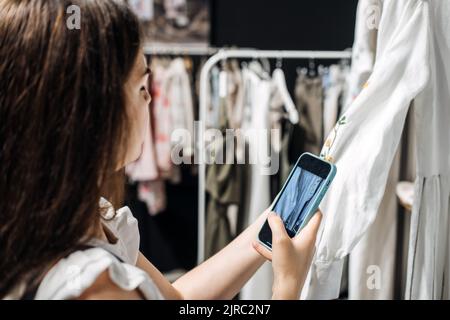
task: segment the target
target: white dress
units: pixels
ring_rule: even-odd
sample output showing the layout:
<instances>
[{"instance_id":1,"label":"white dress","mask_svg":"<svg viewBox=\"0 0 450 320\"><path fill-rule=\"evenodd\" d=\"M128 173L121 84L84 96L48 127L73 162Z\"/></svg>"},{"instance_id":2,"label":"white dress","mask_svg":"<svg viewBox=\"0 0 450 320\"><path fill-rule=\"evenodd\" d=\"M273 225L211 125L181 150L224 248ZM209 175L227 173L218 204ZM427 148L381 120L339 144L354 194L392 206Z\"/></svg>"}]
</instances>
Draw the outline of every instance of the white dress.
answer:
<instances>
[{"instance_id":1,"label":"white dress","mask_svg":"<svg viewBox=\"0 0 450 320\"><path fill-rule=\"evenodd\" d=\"M116 216L112 220L103 222L114 235L119 239L114 245L100 240L92 240L88 245L93 247L86 250L76 251L54 265L42 280L34 298L38 300L58 300L75 299L81 296L85 290L92 286L100 274L107 270L112 282L122 289L128 291L139 290L145 299L158 300L163 299L161 293L147 273L135 266L139 252L139 233L136 220L127 206L117 210ZM24 290L24 286L20 286L6 299L20 299ZM114 210L109 202L102 198L100 202L102 206L108 206L107 216L113 216Z\"/></svg>"},{"instance_id":2,"label":"white dress","mask_svg":"<svg viewBox=\"0 0 450 320\"><path fill-rule=\"evenodd\" d=\"M375 220L349 255L348 270L348 298L352 300L369 299L393 299L394 291L397 233L397 201L395 193L396 184L399 178L400 156L398 152L391 167L384 195ZM352 65L348 83L349 87L349 94L346 106L350 105L360 92L371 74L375 63L378 27L376 24L382 12L382 2L375 0L359 0L355 30L355 41L353 47ZM376 287L367 285L367 281L370 280L374 267L382 271L381 278Z\"/></svg>"},{"instance_id":3,"label":"white dress","mask_svg":"<svg viewBox=\"0 0 450 320\"><path fill-rule=\"evenodd\" d=\"M270 80L262 79L252 71L244 68L242 73L246 91L250 96L248 100L252 104L245 110L251 113L244 117L243 130L247 133L249 150L249 155L252 163L249 167L249 194L248 209L248 222L250 223L256 220L262 212L270 206L270 191L269 168L264 163L265 156L269 155L268 144L268 138L262 130L268 130L269 126L269 105L272 85ZM243 288L241 292L241 298L244 300L251 300L270 299L272 295L272 269L270 263L266 262L247 283Z\"/></svg>"},{"instance_id":4,"label":"white dress","mask_svg":"<svg viewBox=\"0 0 450 320\"><path fill-rule=\"evenodd\" d=\"M376 24L380 16L382 7L380 1L376 0L359 0L357 10L355 28L354 41L352 49L352 64L350 73L348 76L348 94L345 100L343 111L346 111L348 107L359 94L361 91L365 83L372 73L376 55L377 33L378 29Z\"/></svg>"},{"instance_id":5,"label":"white dress","mask_svg":"<svg viewBox=\"0 0 450 320\"><path fill-rule=\"evenodd\" d=\"M406 297L416 299L448 298L450 286L449 238L450 166L450 64L445 62L450 53L450 2L441 0L384 0L382 14L378 32L377 55L373 72L368 80L368 84L353 102L326 142L323 151L324 156L336 162L337 174L321 206L325 218L318 237L317 250L302 296L308 298L336 298L338 294L344 257L349 254L375 220L385 189L390 168L399 144L407 113L413 99L417 139L417 168L416 193L411 225Z\"/></svg>"}]
</instances>

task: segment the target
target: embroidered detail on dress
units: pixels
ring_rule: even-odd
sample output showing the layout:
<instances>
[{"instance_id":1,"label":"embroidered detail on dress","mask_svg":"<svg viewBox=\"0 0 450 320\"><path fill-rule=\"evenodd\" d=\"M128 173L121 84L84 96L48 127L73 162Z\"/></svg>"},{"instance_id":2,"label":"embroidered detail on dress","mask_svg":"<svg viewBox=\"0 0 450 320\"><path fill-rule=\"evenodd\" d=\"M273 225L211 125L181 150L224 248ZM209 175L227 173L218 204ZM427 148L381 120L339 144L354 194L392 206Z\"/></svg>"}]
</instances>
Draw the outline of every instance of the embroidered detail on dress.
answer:
<instances>
[{"instance_id":1,"label":"embroidered detail on dress","mask_svg":"<svg viewBox=\"0 0 450 320\"><path fill-rule=\"evenodd\" d=\"M324 144L324 145L320 154L320 157L329 162L334 162L334 160L330 153L332 146L333 146L337 136L339 130L341 126L347 124L346 117L344 114L337 122L333 129L330 133Z\"/></svg>"}]
</instances>

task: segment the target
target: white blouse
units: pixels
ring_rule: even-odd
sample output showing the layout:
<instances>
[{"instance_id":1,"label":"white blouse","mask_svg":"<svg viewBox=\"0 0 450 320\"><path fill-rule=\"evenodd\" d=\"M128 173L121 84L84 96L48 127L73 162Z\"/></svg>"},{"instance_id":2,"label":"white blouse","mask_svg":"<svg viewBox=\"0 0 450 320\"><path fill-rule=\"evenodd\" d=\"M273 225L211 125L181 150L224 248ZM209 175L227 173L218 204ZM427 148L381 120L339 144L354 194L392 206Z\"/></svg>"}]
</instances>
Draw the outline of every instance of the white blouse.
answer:
<instances>
[{"instance_id":1,"label":"white blouse","mask_svg":"<svg viewBox=\"0 0 450 320\"><path fill-rule=\"evenodd\" d=\"M107 207L106 218L115 218L103 222L118 240L115 244L97 239L92 240L87 244L93 248L74 252L54 265L42 280L35 296L36 300L55 300L75 299L81 296L83 292L93 285L100 274L108 270L111 281L123 290L130 291L138 289L145 299L157 300L164 299L158 288L146 272L135 266L139 252L139 233L136 220L128 207L119 208L114 216L114 208L106 199L101 198L100 205ZM20 299L26 286L19 286L13 293L5 298L9 299Z\"/></svg>"}]
</instances>

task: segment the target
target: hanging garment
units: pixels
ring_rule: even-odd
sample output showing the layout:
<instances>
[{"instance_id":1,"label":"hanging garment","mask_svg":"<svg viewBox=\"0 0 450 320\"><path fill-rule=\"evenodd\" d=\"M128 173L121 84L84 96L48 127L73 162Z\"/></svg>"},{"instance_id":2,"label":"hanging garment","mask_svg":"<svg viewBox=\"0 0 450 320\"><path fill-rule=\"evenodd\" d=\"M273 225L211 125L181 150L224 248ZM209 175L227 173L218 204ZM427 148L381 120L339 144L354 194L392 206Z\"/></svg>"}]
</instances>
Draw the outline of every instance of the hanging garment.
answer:
<instances>
[{"instance_id":1,"label":"hanging garment","mask_svg":"<svg viewBox=\"0 0 450 320\"><path fill-rule=\"evenodd\" d=\"M349 255L348 272L348 298L353 300L370 299L380 299L385 300L394 298L395 277L395 271L397 236L397 201L395 195L395 186L399 178L400 170L400 150L391 167L385 191L375 220ZM377 0L360 0L358 5L355 38L353 49L354 60L352 65L348 82L351 95L348 104L353 101L363 88L373 69L375 58L377 32L376 17L371 16L382 12L381 3ZM373 278L373 273L380 271L380 280L369 283Z\"/></svg>"},{"instance_id":2,"label":"hanging garment","mask_svg":"<svg viewBox=\"0 0 450 320\"><path fill-rule=\"evenodd\" d=\"M448 142L449 132L448 82L439 74L441 84L437 86L435 64L439 64L441 72L447 71L433 48L432 35L445 34L430 22L439 15L433 10L429 11L430 1L383 0L383 13L379 27L376 63L367 85L338 122L328 138L322 151L322 156L336 163L337 174L321 206L325 217L319 234L317 251L302 296L309 298L336 298L339 290L343 259L355 246L375 219L385 189L390 167L397 149L408 109L413 99L420 102L416 109L418 124L418 172L417 189L421 206L415 205L415 216L425 220L412 225L410 264L411 281L410 286L411 297L438 297L442 289L443 264L439 265L439 258L442 263L447 254L441 249L448 249L448 238L437 241L443 235L442 230L432 229L439 216L440 225L446 232L448 228L448 203L449 199L448 176L450 157ZM438 95L430 94L430 89L443 88ZM438 20L444 26L442 15ZM436 16L430 20L430 14Z\"/></svg>"},{"instance_id":3,"label":"hanging garment","mask_svg":"<svg viewBox=\"0 0 450 320\"><path fill-rule=\"evenodd\" d=\"M153 74L151 93L153 106L152 113L154 128L155 148L158 171L162 177L170 177L172 173L171 171L173 167L171 159L171 142L170 140L173 126L172 121L169 98L167 95L167 91L163 89L166 77L167 69L163 60L154 58L151 63L151 67Z\"/></svg>"},{"instance_id":4,"label":"hanging garment","mask_svg":"<svg viewBox=\"0 0 450 320\"><path fill-rule=\"evenodd\" d=\"M291 118L289 113L285 108L285 100L279 90L278 84L274 82L269 104L270 111L269 116L270 128L272 131L271 140L271 151L273 155L272 159L277 161L279 169L277 173L272 175L270 179L271 199L274 199L279 192L293 165L296 161L303 150L304 133L298 122L292 123L293 116L291 111ZM298 118L299 111L294 103L294 108Z\"/></svg>"},{"instance_id":5,"label":"hanging garment","mask_svg":"<svg viewBox=\"0 0 450 320\"><path fill-rule=\"evenodd\" d=\"M181 174L179 166L174 166L174 161L178 163L190 163L193 153L194 121L192 96L190 79L185 67L183 59L179 58L169 62L159 59L152 59L153 80L152 83L153 111L155 134L155 146L158 169L160 176L165 179L169 180L173 183L179 183L181 178ZM181 149L181 153L177 152Z\"/></svg>"},{"instance_id":6,"label":"hanging garment","mask_svg":"<svg viewBox=\"0 0 450 320\"><path fill-rule=\"evenodd\" d=\"M183 149L183 157L190 158L193 154L194 120L193 104L192 100L191 83L183 59L177 58L172 61L166 72L162 85L163 95L167 97L170 111L171 122L170 120L172 133L177 130L182 130L179 134L175 135L180 139L177 141L171 141L171 147L178 143Z\"/></svg>"},{"instance_id":7,"label":"hanging garment","mask_svg":"<svg viewBox=\"0 0 450 320\"><path fill-rule=\"evenodd\" d=\"M187 16L187 0L164 0L165 17L170 20L173 20L178 27L186 27L186 26L189 22L189 20Z\"/></svg>"},{"instance_id":8,"label":"hanging garment","mask_svg":"<svg viewBox=\"0 0 450 320\"><path fill-rule=\"evenodd\" d=\"M237 142L235 148L237 163L242 164L245 162L245 147L244 138L241 131L243 118L244 100L244 86L241 71L237 60L231 60L225 64L224 69L226 80L226 86L224 89L225 98L226 116L228 120L228 128L233 129L236 136Z\"/></svg>"},{"instance_id":9,"label":"hanging garment","mask_svg":"<svg viewBox=\"0 0 450 320\"><path fill-rule=\"evenodd\" d=\"M372 72L375 61L378 25L382 9L382 2L379 0L359 0L357 9L355 29L354 42L352 49L352 64L350 73L348 77L348 89L347 96L345 99L343 112L345 112L354 100L360 93Z\"/></svg>"},{"instance_id":10,"label":"hanging garment","mask_svg":"<svg viewBox=\"0 0 450 320\"><path fill-rule=\"evenodd\" d=\"M152 21L154 17L154 5L153 0L129 0L129 4L130 6L141 21Z\"/></svg>"},{"instance_id":11,"label":"hanging garment","mask_svg":"<svg viewBox=\"0 0 450 320\"><path fill-rule=\"evenodd\" d=\"M220 108L219 85L219 75L220 71L218 67L214 66L211 70L210 75L210 79L209 84L210 86L207 91L209 93L205 123L206 128L219 128L219 116Z\"/></svg>"},{"instance_id":12,"label":"hanging garment","mask_svg":"<svg viewBox=\"0 0 450 320\"><path fill-rule=\"evenodd\" d=\"M237 138L227 142L235 143L231 150L226 148L226 140L221 141L215 148L225 160L229 156L232 163L216 164L209 165L207 171L207 184L206 188L210 193L210 198L208 202L206 234L206 257L211 256L230 242L240 229L238 221L242 220L239 216L242 211L241 204L242 193L245 147L240 129L242 120L243 100L243 85L241 72L237 61L233 60L224 64L222 71L216 70L217 79L212 81L211 91L211 98L216 99L221 104L217 107L211 102L208 115L213 116L220 114L219 121L215 127L220 129L224 140L226 136L226 129L233 129L233 135ZM222 98L219 94L219 72L226 85L222 84Z\"/></svg>"},{"instance_id":13,"label":"hanging garment","mask_svg":"<svg viewBox=\"0 0 450 320\"><path fill-rule=\"evenodd\" d=\"M161 179L155 179L157 180L143 181L139 182L137 187L137 191L138 199L146 204L148 211L150 215L154 216L162 212L166 209L167 205L165 182Z\"/></svg>"},{"instance_id":14,"label":"hanging garment","mask_svg":"<svg viewBox=\"0 0 450 320\"><path fill-rule=\"evenodd\" d=\"M242 72L244 87L244 105L242 125L244 134L247 139L249 154L250 166L249 180L247 184L247 201L248 223L255 221L260 214L269 207L272 200L270 189L270 177L279 170L279 154L281 146L281 122L286 113L283 108L285 102L279 90L279 84L270 78L263 79L252 70L244 68ZM241 299L270 299L272 295L272 283L273 277L270 263L265 263L246 284L242 290ZM259 69L254 63L253 69Z\"/></svg>"},{"instance_id":15,"label":"hanging garment","mask_svg":"<svg viewBox=\"0 0 450 320\"><path fill-rule=\"evenodd\" d=\"M287 178L293 166L296 162L301 154L305 152L311 152L317 154L320 149L322 138L323 114L323 98L322 81L320 77L313 78L309 78L304 74L299 74L296 83L295 91L296 99L296 106L299 116L299 123L293 123L285 118L276 117L276 112L280 105L280 99L271 108L276 125L271 126L281 128L281 139L280 146L275 150L280 150L279 157L279 167L280 171L278 181L273 183L274 189L272 193L277 194Z\"/></svg>"},{"instance_id":16,"label":"hanging garment","mask_svg":"<svg viewBox=\"0 0 450 320\"><path fill-rule=\"evenodd\" d=\"M283 118L281 124L282 128L279 158L279 174L275 177L275 180L272 184L272 200L278 194L287 178L293 166L303 152L304 148L304 137L305 135L303 129L297 124L293 124L289 121Z\"/></svg>"},{"instance_id":17,"label":"hanging garment","mask_svg":"<svg viewBox=\"0 0 450 320\"><path fill-rule=\"evenodd\" d=\"M348 299L353 300L385 300L394 298L395 273L397 234L397 200L395 194L395 189L399 178L400 164L400 153L398 152L395 157L390 169L385 191L375 219L352 251L349 256L348 271ZM379 279L373 277L380 275Z\"/></svg>"},{"instance_id":18,"label":"hanging garment","mask_svg":"<svg viewBox=\"0 0 450 320\"><path fill-rule=\"evenodd\" d=\"M428 16L428 39L429 51L427 59L430 77L426 87L415 99L414 104L416 131L417 170L415 186L416 190L414 207L412 211L406 297L412 299L450 299L450 246L449 242L450 188L450 103L450 67L448 60L450 53L450 3L446 1L423 1L423 10Z\"/></svg>"},{"instance_id":19,"label":"hanging garment","mask_svg":"<svg viewBox=\"0 0 450 320\"><path fill-rule=\"evenodd\" d=\"M269 103L272 87L271 81L262 79L252 71L245 67L242 72L245 94L245 98L243 126L243 130L254 130L252 135L247 139L250 159L253 155L253 161L248 165L249 171L249 180L246 184L248 188L245 193L247 202L244 206L248 215L247 219L248 223L255 221L260 214L270 206L270 188L269 171L262 158L258 159L257 153L264 155L269 154L269 143L268 136L262 133L266 133L269 126ZM241 298L245 300L258 299L270 299L272 295L272 269L270 264L266 262L247 283L243 288L241 292Z\"/></svg>"},{"instance_id":20,"label":"hanging garment","mask_svg":"<svg viewBox=\"0 0 450 320\"><path fill-rule=\"evenodd\" d=\"M408 254L411 220L412 207L414 202L414 196L415 187L414 182L416 178L416 143L415 139L416 135L414 121L414 103L408 113L404 130L401 142L401 164L399 181L408 180L411 188L410 193L412 194L406 199L401 199L396 191L399 203L398 226L399 233L397 237L401 241L398 245L396 266L397 270L396 287L394 298L398 298L405 299L405 293L407 276ZM399 182L396 189L398 188Z\"/></svg>"},{"instance_id":21,"label":"hanging garment","mask_svg":"<svg viewBox=\"0 0 450 320\"><path fill-rule=\"evenodd\" d=\"M313 78L308 78L306 75L300 74L297 79L295 91L296 99L296 104L299 111L300 125L302 127L305 134L304 148L304 152L310 152L318 156L323 140L322 134L323 130L323 101L322 82L319 77Z\"/></svg>"},{"instance_id":22,"label":"hanging garment","mask_svg":"<svg viewBox=\"0 0 450 320\"><path fill-rule=\"evenodd\" d=\"M240 190L244 190L244 181L246 172L245 159L245 139L242 134L241 128L242 124L244 103L244 88L241 69L237 60L231 60L226 64L227 76L226 112L228 121L228 128L233 129L235 137L235 162L240 168L236 169L239 173ZM244 230L243 225L244 215L242 205L243 194L241 194L239 203L228 206L227 215L230 222L231 232L233 237Z\"/></svg>"},{"instance_id":23,"label":"hanging garment","mask_svg":"<svg viewBox=\"0 0 450 320\"><path fill-rule=\"evenodd\" d=\"M241 69L240 71L239 65L237 60L232 60L226 64L227 82L226 91L227 93L225 101L226 105L226 114L229 124L229 128L235 129L239 129L241 126L243 114L244 90Z\"/></svg>"},{"instance_id":24,"label":"hanging garment","mask_svg":"<svg viewBox=\"0 0 450 320\"><path fill-rule=\"evenodd\" d=\"M339 65L331 65L329 68L328 73L326 77L326 83L322 84L324 88L323 93L323 137L327 136L332 130L337 121L340 107L341 98L344 93L345 87L345 76L344 72Z\"/></svg>"},{"instance_id":25,"label":"hanging garment","mask_svg":"<svg viewBox=\"0 0 450 320\"><path fill-rule=\"evenodd\" d=\"M209 258L219 251L232 241L234 234L231 230L235 230L236 218L231 221L229 214L229 207L233 205L239 206L242 192L241 188L243 181L243 166L235 163L235 144L231 145L225 133L225 129L229 128L226 107L227 99L222 99L220 114L220 118L222 138L220 141L215 141L210 151L214 152L215 162L207 167L206 190L208 197L205 232L205 257ZM234 140L234 135L229 138Z\"/></svg>"}]
</instances>

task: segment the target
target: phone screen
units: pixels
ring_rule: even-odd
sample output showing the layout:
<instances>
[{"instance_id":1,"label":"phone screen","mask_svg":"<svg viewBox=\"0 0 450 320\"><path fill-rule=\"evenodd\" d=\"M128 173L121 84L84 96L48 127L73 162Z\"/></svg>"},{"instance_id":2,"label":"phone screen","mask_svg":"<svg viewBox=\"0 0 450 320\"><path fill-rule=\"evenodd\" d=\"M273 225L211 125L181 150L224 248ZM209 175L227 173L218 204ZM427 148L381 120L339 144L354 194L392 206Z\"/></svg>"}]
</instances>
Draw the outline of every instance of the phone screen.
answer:
<instances>
[{"instance_id":1,"label":"phone screen","mask_svg":"<svg viewBox=\"0 0 450 320\"><path fill-rule=\"evenodd\" d=\"M305 220L314 208L310 208L314 204L319 191L329 175L331 168L328 164L320 160L304 154L300 159L292 171L288 181L286 183L272 210L281 216L288 234L290 237L294 237L297 233ZM271 246L272 236L270 228L267 221L266 221L259 235L261 241Z\"/></svg>"}]
</instances>

